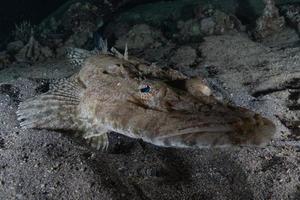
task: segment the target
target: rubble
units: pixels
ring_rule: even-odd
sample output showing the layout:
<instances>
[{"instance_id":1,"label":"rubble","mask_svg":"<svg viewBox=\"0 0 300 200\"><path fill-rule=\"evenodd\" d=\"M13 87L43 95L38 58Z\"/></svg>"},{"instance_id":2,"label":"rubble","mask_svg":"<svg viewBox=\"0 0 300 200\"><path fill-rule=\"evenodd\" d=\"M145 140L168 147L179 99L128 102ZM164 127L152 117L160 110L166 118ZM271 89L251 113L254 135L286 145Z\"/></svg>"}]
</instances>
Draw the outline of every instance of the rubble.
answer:
<instances>
[{"instance_id":1,"label":"rubble","mask_svg":"<svg viewBox=\"0 0 300 200\"><path fill-rule=\"evenodd\" d=\"M24 47L24 43L20 40L12 42L11 42L8 44L6 50L7 48L8 53L14 54L18 52L18 51Z\"/></svg>"},{"instance_id":2,"label":"rubble","mask_svg":"<svg viewBox=\"0 0 300 200\"><path fill-rule=\"evenodd\" d=\"M170 61L171 64L175 66L175 68L180 69L184 68L189 67L195 64L197 57L197 53L195 49L189 46L180 46L182 47L178 48L171 58Z\"/></svg>"},{"instance_id":3,"label":"rubble","mask_svg":"<svg viewBox=\"0 0 300 200\"><path fill-rule=\"evenodd\" d=\"M294 4L290 4L292 5L284 5L280 7L281 12L282 12L286 19L288 24L292 26L299 34L300 30L300 5Z\"/></svg>"},{"instance_id":4,"label":"rubble","mask_svg":"<svg viewBox=\"0 0 300 200\"><path fill-rule=\"evenodd\" d=\"M2 51L1 53L0 51L0 70L1 70L8 67L10 63L11 63L10 58L6 51Z\"/></svg>"},{"instance_id":5,"label":"rubble","mask_svg":"<svg viewBox=\"0 0 300 200\"><path fill-rule=\"evenodd\" d=\"M125 45L127 44L129 49L142 49L152 47L157 47L161 45L165 40L165 39L161 32L153 28L146 24L139 24L132 27L127 34L124 35L117 39L115 46L117 48L124 49Z\"/></svg>"},{"instance_id":6,"label":"rubble","mask_svg":"<svg viewBox=\"0 0 300 200\"><path fill-rule=\"evenodd\" d=\"M41 46L39 42L32 36L28 42L15 56L16 60L19 62L31 62L44 61L48 58L52 56L53 56L53 54L50 48Z\"/></svg>"},{"instance_id":7,"label":"rubble","mask_svg":"<svg viewBox=\"0 0 300 200\"><path fill-rule=\"evenodd\" d=\"M180 39L178 40L191 41L201 41L203 37L211 35L216 35L223 34L227 32L235 30L240 31L244 29L243 25L241 23L237 18L232 15L229 15L217 9L209 8L209 10L198 13L198 18L193 18L186 21L181 21L183 20L178 21L177 26L179 30L179 34L174 36Z\"/></svg>"},{"instance_id":8,"label":"rubble","mask_svg":"<svg viewBox=\"0 0 300 200\"><path fill-rule=\"evenodd\" d=\"M282 30L285 24L285 22L284 17L280 16L279 10L278 9L275 5L275 4L274 0L264 0L265 6L262 16L259 17L256 22L256 26L254 31L253 32L253 36L256 40L260 40L265 38L269 36Z\"/></svg>"}]
</instances>

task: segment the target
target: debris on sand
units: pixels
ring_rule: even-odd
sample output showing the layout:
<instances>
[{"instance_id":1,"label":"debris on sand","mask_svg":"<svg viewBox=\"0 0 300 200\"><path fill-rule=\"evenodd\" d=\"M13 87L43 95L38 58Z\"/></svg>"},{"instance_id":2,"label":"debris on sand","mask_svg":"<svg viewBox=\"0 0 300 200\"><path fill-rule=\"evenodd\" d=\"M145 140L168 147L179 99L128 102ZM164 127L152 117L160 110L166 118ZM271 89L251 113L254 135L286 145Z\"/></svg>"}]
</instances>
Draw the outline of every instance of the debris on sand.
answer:
<instances>
[{"instance_id":1,"label":"debris on sand","mask_svg":"<svg viewBox=\"0 0 300 200\"><path fill-rule=\"evenodd\" d=\"M50 48L41 46L39 42L32 36L31 36L27 44L19 51L15 57L17 61L21 62L25 62L27 61L31 62L44 61L48 58L52 56L53 54Z\"/></svg>"},{"instance_id":2,"label":"debris on sand","mask_svg":"<svg viewBox=\"0 0 300 200\"><path fill-rule=\"evenodd\" d=\"M260 40L265 38L269 36L282 30L285 24L285 20L284 17L280 16L279 11L275 4L274 0L264 0L265 6L262 16L259 17L256 22L256 26L253 35L256 40Z\"/></svg>"}]
</instances>

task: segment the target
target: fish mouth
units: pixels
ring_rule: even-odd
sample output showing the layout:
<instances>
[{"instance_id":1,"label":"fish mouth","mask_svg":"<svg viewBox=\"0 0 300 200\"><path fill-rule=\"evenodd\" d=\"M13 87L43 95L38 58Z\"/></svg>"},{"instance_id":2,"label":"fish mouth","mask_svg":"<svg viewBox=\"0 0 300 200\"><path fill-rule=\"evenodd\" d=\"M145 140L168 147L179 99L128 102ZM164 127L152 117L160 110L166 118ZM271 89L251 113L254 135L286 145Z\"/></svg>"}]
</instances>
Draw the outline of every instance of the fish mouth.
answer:
<instances>
[{"instance_id":1,"label":"fish mouth","mask_svg":"<svg viewBox=\"0 0 300 200\"><path fill-rule=\"evenodd\" d=\"M249 139L245 141L244 141L243 145L250 145L263 146L270 142L271 140L274 136L276 131L276 127L274 123L270 120L257 114L255 117L256 119L256 123L250 131L248 135L249 135Z\"/></svg>"},{"instance_id":2,"label":"fish mouth","mask_svg":"<svg viewBox=\"0 0 300 200\"><path fill-rule=\"evenodd\" d=\"M264 146L271 141L274 136L276 131L276 127L274 123L270 120L260 115L255 113L253 117L251 118L245 117L247 118L242 119L242 122L239 122L239 126L238 126L231 124L232 130L233 131L228 132L228 136L231 144L233 145L240 146ZM249 112L253 114L252 110L247 112Z\"/></svg>"}]
</instances>

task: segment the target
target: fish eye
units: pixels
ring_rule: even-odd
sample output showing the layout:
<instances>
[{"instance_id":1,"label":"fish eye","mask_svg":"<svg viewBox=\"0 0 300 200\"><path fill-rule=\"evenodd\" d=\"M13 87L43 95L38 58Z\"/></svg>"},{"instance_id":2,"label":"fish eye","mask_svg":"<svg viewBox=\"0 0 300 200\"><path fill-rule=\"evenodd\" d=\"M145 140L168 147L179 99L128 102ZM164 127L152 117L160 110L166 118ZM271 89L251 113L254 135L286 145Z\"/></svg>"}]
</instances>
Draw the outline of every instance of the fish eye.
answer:
<instances>
[{"instance_id":1,"label":"fish eye","mask_svg":"<svg viewBox=\"0 0 300 200\"><path fill-rule=\"evenodd\" d=\"M149 93L151 88L149 87L151 86L147 85L139 90L141 91L139 92L144 93Z\"/></svg>"}]
</instances>

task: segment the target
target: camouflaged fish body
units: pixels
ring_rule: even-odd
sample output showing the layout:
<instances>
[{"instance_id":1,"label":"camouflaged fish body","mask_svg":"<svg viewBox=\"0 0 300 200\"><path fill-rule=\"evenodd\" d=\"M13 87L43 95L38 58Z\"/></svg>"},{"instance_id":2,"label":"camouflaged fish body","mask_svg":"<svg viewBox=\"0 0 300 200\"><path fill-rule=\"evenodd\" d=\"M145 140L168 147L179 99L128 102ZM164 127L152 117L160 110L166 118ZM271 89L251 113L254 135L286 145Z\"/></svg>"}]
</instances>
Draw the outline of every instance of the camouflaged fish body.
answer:
<instances>
[{"instance_id":1,"label":"camouflaged fish body","mask_svg":"<svg viewBox=\"0 0 300 200\"><path fill-rule=\"evenodd\" d=\"M17 112L22 128L40 128L60 130L70 130L78 132L96 148L106 148L108 144L107 133L113 131L134 138L140 138L147 142L162 146L187 147L203 147L237 145L260 145L270 141L275 131L275 126L271 121L247 109L236 107L217 101L211 94L210 90L199 77L191 79L174 70L163 70L155 66L136 59L128 59L128 55L113 55L107 51L93 55L82 50L76 50L72 58L75 63L83 66L78 73L67 79L59 81L46 93L21 103Z\"/></svg>"}]
</instances>

